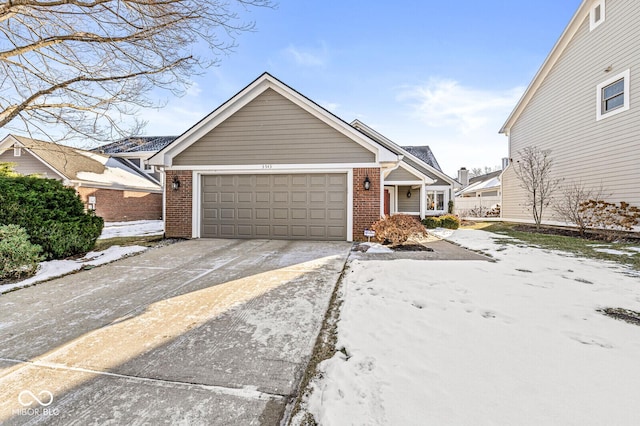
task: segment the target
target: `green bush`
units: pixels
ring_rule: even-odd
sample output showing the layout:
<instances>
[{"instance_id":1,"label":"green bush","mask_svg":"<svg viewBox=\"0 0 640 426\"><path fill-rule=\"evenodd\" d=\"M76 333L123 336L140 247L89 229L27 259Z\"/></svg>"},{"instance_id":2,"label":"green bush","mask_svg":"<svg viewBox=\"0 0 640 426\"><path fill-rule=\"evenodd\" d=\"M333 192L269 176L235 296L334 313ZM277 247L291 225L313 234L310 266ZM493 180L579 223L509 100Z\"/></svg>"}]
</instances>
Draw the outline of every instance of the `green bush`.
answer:
<instances>
[{"instance_id":1,"label":"green bush","mask_svg":"<svg viewBox=\"0 0 640 426\"><path fill-rule=\"evenodd\" d=\"M0 224L15 224L24 228L30 236L30 242L41 246L46 259L57 259L83 253L92 249L102 230L103 220L92 213L85 213L83 204L74 189L65 187L59 181L34 177L0 177Z\"/></svg>"},{"instance_id":2,"label":"green bush","mask_svg":"<svg viewBox=\"0 0 640 426\"><path fill-rule=\"evenodd\" d=\"M422 224L427 228L430 229L434 229L440 227L440 219L437 217L431 216L427 216L422 220Z\"/></svg>"},{"instance_id":3,"label":"green bush","mask_svg":"<svg viewBox=\"0 0 640 426\"><path fill-rule=\"evenodd\" d=\"M445 215L444 215L439 218L440 224L441 227L449 229L458 229L460 225L460 219L456 216L451 214L447 214Z\"/></svg>"},{"instance_id":4,"label":"green bush","mask_svg":"<svg viewBox=\"0 0 640 426\"><path fill-rule=\"evenodd\" d=\"M391 216L387 216L379 220L372 225L372 229L376 232L375 238L382 243L388 242L395 246L403 243L413 236L425 236L426 233L424 228L418 219L412 216L400 214Z\"/></svg>"},{"instance_id":5,"label":"green bush","mask_svg":"<svg viewBox=\"0 0 640 426\"><path fill-rule=\"evenodd\" d=\"M18 278L33 275L37 270L39 262L44 258L40 254L42 250L40 246L33 244L29 242L29 236L24 228L17 225L2 225L0 228L0 279L11 278Z\"/></svg>"}]
</instances>

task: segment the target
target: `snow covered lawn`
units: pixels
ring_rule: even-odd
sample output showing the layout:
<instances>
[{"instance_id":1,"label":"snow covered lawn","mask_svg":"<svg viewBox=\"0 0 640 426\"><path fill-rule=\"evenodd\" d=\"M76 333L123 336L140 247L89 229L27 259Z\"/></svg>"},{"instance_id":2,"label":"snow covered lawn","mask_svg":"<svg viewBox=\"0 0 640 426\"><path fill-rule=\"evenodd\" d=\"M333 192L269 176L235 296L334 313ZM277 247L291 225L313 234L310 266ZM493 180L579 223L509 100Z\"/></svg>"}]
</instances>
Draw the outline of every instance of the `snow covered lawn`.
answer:
<instances>
[{"instance_id":1,"label":"snow covered lawn","mask_svg":"<svg viewBox=\"0 0 640 426\"><path fill-rule=\"evenodd\" d=\"M565 425L638 424L640 408L637 398L640 381L640 327L607 317L596 310L616 306L640 312L640 277L636 272L615 264L577 258L566 254L518 245L499 245L493 239L502 237L482 231L458 230L449 239L469 248L486 251L497 259L496 263L477 261L352 261L344 282L341 318L338 324L338 348L344 350L320 365L323 378L315 380L307 408L321 425Z\"/></svg>"},{"instance_id":2,"label":"snow covered lawn","mask_svg":"<svg viewBox=\"0 0 640 426\"><path fill-rule=\"evenodd\" d=\"M135 246L120 247L116 245L99 252L89 252L82 259L72 260L58 260L41 262L36 275L25 280L9 284L0 285L0 294L19 288L25 287L74 272L89 266L97 266L111 262L127 256L147 250L149 247ZM101 235L98 239L120 237L163 235L164 231L163 221L148 221L112 222L106 222Z\"/></svg>"},{"instance_id":3,"label":"snow covered lawn","mask_svg":"<svg viewBox=\"0 0 640 426\"><path fill-rule=\"evenodd\" d=\"M117 237L144 236L163 235L164 231L164 224L162 220L145 220L141 221L117 222L106 222L101 235L98 239L105 239Z\"/></svg>"}]
</instances>

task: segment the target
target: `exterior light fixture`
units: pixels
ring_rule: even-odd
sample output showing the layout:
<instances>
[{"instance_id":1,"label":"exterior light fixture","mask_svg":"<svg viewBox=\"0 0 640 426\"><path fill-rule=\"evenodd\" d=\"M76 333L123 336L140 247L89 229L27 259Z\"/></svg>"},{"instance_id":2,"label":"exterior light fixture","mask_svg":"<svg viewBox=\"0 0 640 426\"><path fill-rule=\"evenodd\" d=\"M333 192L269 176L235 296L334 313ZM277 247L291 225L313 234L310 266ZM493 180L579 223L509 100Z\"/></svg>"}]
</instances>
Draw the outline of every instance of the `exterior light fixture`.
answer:
<instances>
[{"instance_id":1,"label":"exterior light fixture","mask_svg":"<svg viewBox=\"0 0 640 426\"><path fill-rule=\"evenodd\" d=\"M178 176L174 176L172 182L172 188L175 192L176 191L180 188L180 182L178 178Z\"/></svg>"},{"instance_id":2,"label":"exterior light fixture","mask_svg":"<svg viewBox=\"0 0 640 426\"><path fill-rule=\"evenodd\" d=\"M407 198L411 198L411 189L409 189L407 193Z\"/></svg>"},{"instance_id":3,"label":"exterior light fixture","mask_svg":"<svg viewBox=\"0 0 640 426\"><path fill-rule=\"evenodd\" d=\"M364 183L363 185L365 190L370 190L371 184L370 180L369 180L368 176L367 176L364 181Z\"/></svg>"}]
</instances>

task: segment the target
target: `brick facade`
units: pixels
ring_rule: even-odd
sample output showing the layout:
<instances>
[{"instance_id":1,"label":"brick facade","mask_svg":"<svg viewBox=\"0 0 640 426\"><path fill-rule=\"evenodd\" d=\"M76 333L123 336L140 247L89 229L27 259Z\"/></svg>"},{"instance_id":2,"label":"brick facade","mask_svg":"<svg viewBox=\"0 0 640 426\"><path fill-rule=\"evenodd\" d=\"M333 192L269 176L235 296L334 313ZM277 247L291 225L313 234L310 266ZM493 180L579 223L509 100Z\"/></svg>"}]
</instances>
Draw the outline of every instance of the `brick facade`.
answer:
<instances>
[{"instance_id":1,"label":"brick facade","mask_svg":"<svg viewBox=\"0 0 640 426\"><path fill-rule=\"evenodd\" d=\"M380 174L381 168L358 168L353 170L353 237L354 241L366 241L366 237L364 237L364 230L370 228L372 224L380 218L380 200L381 202ZM367 175L371 183L370 190L365 190L363 184Z\"/></svg>"},{"instance_id":2,"label":"brick facade","mask_svg":"<svg viewBox=\"0 0 640 426\"><path fill-rule=\"evenodd\" d=\"M108 189L99 189L87 187L78 187L77 192L87 208L90 208L89 203L89 197L95 197L95 213L106 221L113 222L143 220L162 220L162 193L155 193Z\"/></svg>"},{"instance_id":3,"label":"brick facade","mask_svg":"<svg viewBox=\"0 0 640 426\"><path fill-rule=\"evenodd\" d=\"M165 182L166 201L165 235L169 238L192 238L192 202L193 198L192 171L178 171L166 170L166 184ZM179 189L173 190L172 183L175 175L179 178L180 185Z\"/></svg>"}]
</instances>

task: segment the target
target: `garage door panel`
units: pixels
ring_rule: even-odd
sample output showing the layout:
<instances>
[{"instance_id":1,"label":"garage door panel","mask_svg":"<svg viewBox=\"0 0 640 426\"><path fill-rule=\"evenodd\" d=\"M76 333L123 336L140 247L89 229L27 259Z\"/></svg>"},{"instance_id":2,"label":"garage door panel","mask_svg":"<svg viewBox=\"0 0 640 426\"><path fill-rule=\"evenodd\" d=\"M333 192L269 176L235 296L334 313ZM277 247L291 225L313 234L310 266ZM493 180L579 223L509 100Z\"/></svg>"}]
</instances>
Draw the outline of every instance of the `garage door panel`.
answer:
<instances>
[{"instance_id":1,"label":"garage door panel","mask_svg":"<svg viewBox=\"0 0 640 426\"><path fill-rule=\"evenodd\" d=\"M307 218L307 209L306 209L294 208L296 209L291 209L291 218L294 220L303 219L301 220L306 220Z\"/></svg>"},{"instance_id":2,"label":"garage door panel","mask_svg":"<svg viewBox=\"0 0 640 426\"><path fill-rule=\"evenodd\" d=\"M272 175L220 175L202 176L202 213L201 236L223 238L267 238L292 239L345 240L347 232L346 212L347 208L347 173L337 174L310 174Z\"/></svg>"},{"instance_id":3,"label":"garage door panel","mask_svg":"<svg viewBox=\"0 0 640 426\"><path fill-rule=\"evenodd\" d=\"M250 192L238 192L237 197L238 202L241 203L251 203L252 201L252 193Z\"/></svg>"},{"instance_id":4,"label":"garage door panel","mask_svg":"<svg viewBox=\"0 0 640 426\"><path fill-rule=\"evenodd\" d=\"M253 216L253 209L249 208L239 208L237 211L237 218L240 219L251 220Z\"/></svg>"}]
</instances>

